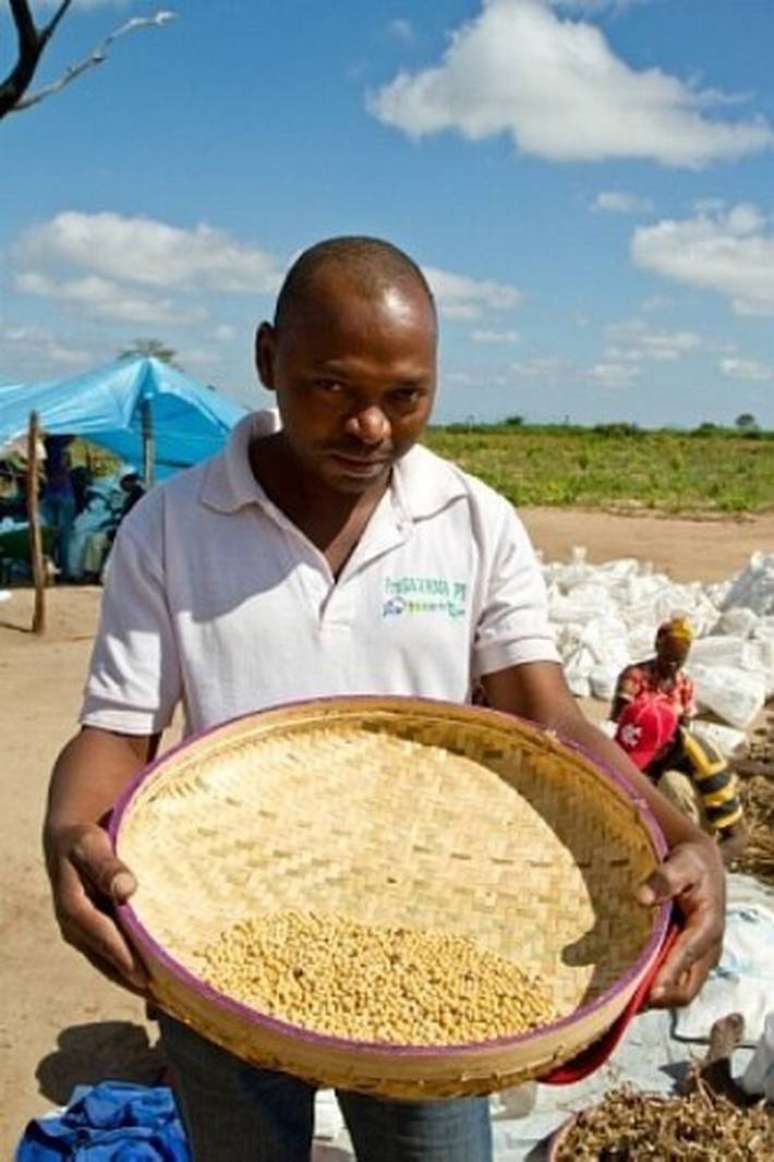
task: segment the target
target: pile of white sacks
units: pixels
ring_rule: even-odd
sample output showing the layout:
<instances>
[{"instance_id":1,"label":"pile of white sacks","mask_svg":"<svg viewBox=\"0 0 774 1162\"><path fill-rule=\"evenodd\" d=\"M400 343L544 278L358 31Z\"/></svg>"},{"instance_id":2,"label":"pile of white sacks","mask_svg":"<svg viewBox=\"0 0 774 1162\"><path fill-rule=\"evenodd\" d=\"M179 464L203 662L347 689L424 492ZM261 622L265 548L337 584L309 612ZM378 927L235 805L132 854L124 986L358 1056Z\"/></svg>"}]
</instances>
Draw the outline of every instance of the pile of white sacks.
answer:
<instances>
[{"instance_id":1,"label":"pile of white sacks","mask_svg":"<svg viewBox=\"0 0 774 1162\"><path fill-rule=\"evenodd\" d=\"M688 616L696 635L686 668L694 681L699 707L729 726L696 723L696 733L709 735L727 755L744 743L744 733L774 693L774 553L755 553L744 571L725 582L680 584L633 558L614 560L596 566L587 562L585 548L575 548L570 562L543 565L549 598L549 612L570 686L576 696L611 700L619 672L628 664L652 656L656 629L662 621L676 614Z\"/></svg>"}]
</instances>

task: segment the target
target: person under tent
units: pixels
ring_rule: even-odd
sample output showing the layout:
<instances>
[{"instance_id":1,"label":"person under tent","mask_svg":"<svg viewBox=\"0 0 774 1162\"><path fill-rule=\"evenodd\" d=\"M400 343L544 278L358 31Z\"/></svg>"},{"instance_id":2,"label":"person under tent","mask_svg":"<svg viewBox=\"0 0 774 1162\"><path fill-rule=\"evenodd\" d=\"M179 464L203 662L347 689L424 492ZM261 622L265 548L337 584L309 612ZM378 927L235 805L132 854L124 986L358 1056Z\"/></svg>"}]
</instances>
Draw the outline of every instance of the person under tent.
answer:
<instances>
[{"instance_id":1,"label":"person under tent","mask_svg":"<svg viewBox=\"0 0 774 1162\"><path fill-rule=\"evenodd\" d=\"M69 545L69 573L73 579L95 583L99 581L120 523L144 495L145 491L136 469L130 465L123 465L118 477L100 485L95 480L87 490L85 507L76 519Z\"/></svg>"},{"instance_id":2,"label":"person under tent","mask_svg":"<svg viewBox=\"0 0 774 1162\"><path fill-rule=\"evenodd\" d=\"M71 478L71 463L68 449L74 438L72 435L47 435L44 440L46 457L45 480L42 495L42 516L48 528L54 531L54 563L59 573L59 580L69 581L68 550L76 513L76 499Z\"/></svg>"}]
</instances>

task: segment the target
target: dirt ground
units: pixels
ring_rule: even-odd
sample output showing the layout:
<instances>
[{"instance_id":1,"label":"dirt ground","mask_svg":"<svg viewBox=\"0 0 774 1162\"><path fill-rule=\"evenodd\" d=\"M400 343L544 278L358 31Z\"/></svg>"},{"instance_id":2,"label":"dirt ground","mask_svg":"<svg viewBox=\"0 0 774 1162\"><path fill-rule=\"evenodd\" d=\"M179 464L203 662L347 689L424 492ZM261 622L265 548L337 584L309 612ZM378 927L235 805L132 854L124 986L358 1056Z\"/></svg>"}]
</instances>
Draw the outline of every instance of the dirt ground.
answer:
<instances>
[{"instance_id":1,"label":"dirt ground","mask_svg":"<svg viewBox=\"0 0 774 1162\"><path fill-rule=\"evenodd\" d=\"M49 590L49 627L42 640L30 635L32 594L18 589L0 608L0 706L2 710L3 775L0 784L0 831L4 861L0 910L0 932L4 954L0 966L0 1157L9 1157L27 1119L67 1100L73 1085L113 1076L152 1082L159 1069L159 1056L150 1050L142 1003L106 982L60 940L50 913L48 893L39 853L39 831L49 769L57 751L73 729L96 620L99 590L87 588ZM535 542L548 559L567 556L574 544L586 545L590 561L635 555L682 580L718 580L743 567L754 549L774 550L774 515L741 522L710 522L534 510L522 514Z\"/></svg>"}]
</instances>

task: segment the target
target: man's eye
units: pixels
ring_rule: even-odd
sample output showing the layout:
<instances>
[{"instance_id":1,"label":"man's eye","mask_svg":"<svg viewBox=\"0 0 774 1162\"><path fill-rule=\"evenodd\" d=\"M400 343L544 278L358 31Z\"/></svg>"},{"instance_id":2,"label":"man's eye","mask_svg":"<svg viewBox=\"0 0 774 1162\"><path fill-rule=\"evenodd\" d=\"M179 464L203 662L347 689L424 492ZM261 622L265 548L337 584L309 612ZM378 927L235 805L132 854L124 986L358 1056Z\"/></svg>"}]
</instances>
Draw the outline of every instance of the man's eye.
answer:
<instances>
[{"instance_id":1,"label":"man's eye","mask_svg":"<svg viewBox=\"0 0 774 1162\"><path fill-rule=\"evenodd\" d=\"M415 403L419 400L421 393L419 389L414 387L399 388L391 394L393 400L400 405L410 405Z\"/></svg>"},{"instance_id":2,"label":"man's eye","mask_svg":"<svg viewBox=\"0 0 774 1162\"><path fill-rule=\"evenodd\" d=\"M343 385L338 381L331 379L322 379L315 381L316 389L326 394L340 394L343 390Z\"/></svg>"}]
</instances>

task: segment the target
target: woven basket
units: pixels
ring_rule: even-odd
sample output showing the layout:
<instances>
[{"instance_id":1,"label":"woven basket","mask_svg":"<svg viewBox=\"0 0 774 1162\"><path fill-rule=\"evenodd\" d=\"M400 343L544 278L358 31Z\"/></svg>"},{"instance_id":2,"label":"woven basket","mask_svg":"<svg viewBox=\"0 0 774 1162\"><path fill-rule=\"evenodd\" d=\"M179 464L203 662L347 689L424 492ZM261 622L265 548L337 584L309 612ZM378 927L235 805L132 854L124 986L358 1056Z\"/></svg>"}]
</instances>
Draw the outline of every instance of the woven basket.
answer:
<instances>
[{"instance_id":1,"label":"woven basket","mask_svg":"<svg viewBox=\"0 0 774 1162\"><path fill-rule=\"evenodd\" d=\"M188 741L142 773L113 814L112 833L119 857L138 872L139 890L122 912L122 921L150 971L152 994L161 1007L252 1064L283 1070L319 1084L409 1099L492 1092L547 1072L599 1038L621 1013L660 948L668 910L645 911L632 895L663 853L663 842L643 802L635 800L629 787L550 734L522 721L488 710L413 699L352 697L299 704L247 716ZM326 912L370 924L414 926L464 936L549 978L561 1018L528 1034L473 1045L413 1046L363 1043L311 1033L237 1003L201 982L197 950L235 922L275 909ZM401 739L405 762L384 764L385 734Z\"/></svg>"}]
</instances>

